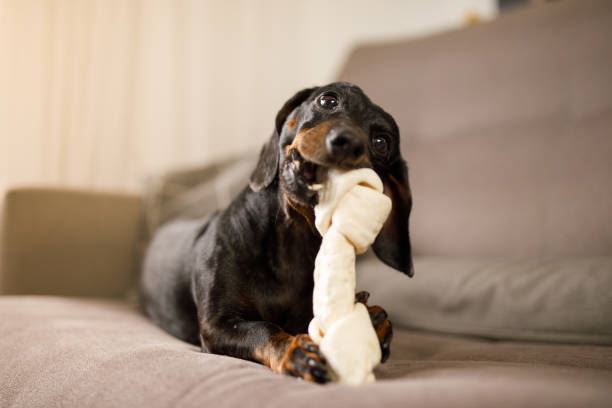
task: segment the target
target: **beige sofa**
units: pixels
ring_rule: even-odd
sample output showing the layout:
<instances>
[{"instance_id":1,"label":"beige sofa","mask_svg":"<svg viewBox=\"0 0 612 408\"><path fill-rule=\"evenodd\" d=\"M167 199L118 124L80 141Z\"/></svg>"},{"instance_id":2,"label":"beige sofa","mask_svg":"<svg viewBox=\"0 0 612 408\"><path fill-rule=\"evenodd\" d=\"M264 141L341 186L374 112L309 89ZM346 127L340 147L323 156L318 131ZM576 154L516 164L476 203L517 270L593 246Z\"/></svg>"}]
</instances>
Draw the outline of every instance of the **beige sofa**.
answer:
<instances>
[{"instance_id":1,"label":"beige sofa","mask_svg":"<svg viewBox=\"0 0 612 408\"><path fill-rule=\"evenodd\" d=\"M139 263L149 233L163 221L178 216L199 216L225 204L244 185L253 156L165 176L153 182L144 198L119 194L36 188L13 189L5 196L0 267L0 407L108 407L275 406L309 407L370 406L459 407L612 407L612 123L612 4L607 1L559 1L520 11L484 25L420 40L358 47L339 76L359 84L398 119L403 136L403 151L408 160L415 204L411 226L417 275L411 280L382 266L375 258L367 256L359 264L359 286L372 292L372 300L386 307L397 327L390 361L377 371L378 383L358 388L336 385L320 386L273 374L260 365L227 357L205 354L161 331L140 314L134 302Z\"/></svg>"}]
</instances>

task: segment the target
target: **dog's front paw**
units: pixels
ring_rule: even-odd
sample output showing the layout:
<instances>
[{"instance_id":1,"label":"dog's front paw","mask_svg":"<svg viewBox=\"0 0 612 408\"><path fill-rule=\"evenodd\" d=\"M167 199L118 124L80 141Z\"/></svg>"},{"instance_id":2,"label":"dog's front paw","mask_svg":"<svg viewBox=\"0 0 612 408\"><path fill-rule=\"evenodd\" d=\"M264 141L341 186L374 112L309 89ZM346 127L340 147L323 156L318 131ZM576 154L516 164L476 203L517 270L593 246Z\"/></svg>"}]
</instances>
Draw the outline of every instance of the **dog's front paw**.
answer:
<instances>
[{"instance_id":1,"label":"dog's front paw","mask_svg":"<svg viewBox=\"0 0 612 408\"><path fill-rule=\"evenodd\" d=\"M331 381L332 377L332 371L320 351L319 347L313 342L307 334L296 335L287 348L281 364L281 372L309 381L319 383L325 383Z\"/></svg>"},{"instance_id":2,"label":"dog's front paw","mask_svg":"<svg viewBox=\"0 0 612 408\"><path fill-rule=\"evenodd\" d=\"M381 307L377 305L372 306L368 306L367 302L370 295L367 291L363 291L356 294L356 301L362 303L366 306L379 341L381 349L381 363L386 362L390 355L390 345L393 335L393 330L392 325L385 310Z\"/></svg>"}]
</instances>

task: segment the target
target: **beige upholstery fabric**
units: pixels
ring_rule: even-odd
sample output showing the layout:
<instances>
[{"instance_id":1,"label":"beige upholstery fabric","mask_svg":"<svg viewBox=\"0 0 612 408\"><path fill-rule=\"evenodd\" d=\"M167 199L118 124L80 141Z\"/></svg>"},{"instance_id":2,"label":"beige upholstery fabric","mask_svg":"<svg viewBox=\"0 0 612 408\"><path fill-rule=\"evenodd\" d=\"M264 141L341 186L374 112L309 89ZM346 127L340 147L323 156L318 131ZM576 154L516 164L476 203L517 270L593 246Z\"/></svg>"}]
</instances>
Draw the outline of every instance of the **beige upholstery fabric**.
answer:
<instances>
[{"instance_id":1,"label":"beige upholstery fabric","mask_svg":"<svg viewBox=\"0 0 612 408\"><path fill-rule=\"evenodd\" d=\"M495 259L415 258L414 263L417 273L412 280L386 266L369 254L358 266L358 288L370 291L372 302L382 304L390 315L393 323L400 326L424 329L447 333L468 334L498 339L512 339L570 343L601 344L612 345L612 257L522 260L514 259Z\"/></svg>"},{"instance_id":2,"label":"beige upholstery fabric","mask_svg":"<svg viewBox=\"0 0 612 408\"><path fill-rule=\"evenodd\" d=\"M612 403L612 353L610 348L591 346L559 346L508 342L489 342L397 330L390 361L377 371L378 383L356 388L339 385L321 386L274 374L262 366L233 358L200 353L197 348L175 339L160 330L133 309L119 302L37 297L0 297L0 406L4 408L19 407L228 407L376 407L459 407L494 406L498 408L526 406L559 408L566 407L609 407Z\"/></svg>"},{"instance_id":3,"label":"beige upholstery fabric","mask_svg":"<svg viewBox=\"0 0 612 408\"><path fill-rule=\"evenodd\" d=\"M178 218L191 218L204 217L218 209L225 208L238 193L248 185L248 179L256 164L259 152L216 162L197 168L172 172L160 177L151 177L148 181L145 195L146 215L148 232L151 236L156 228L170 220Z\"/></svg>"},{"instance_id":4,"label":"beige upholstery fabric","mask_svg":"<svg viewBox=\"0 0 612 408\"><path fill-rule=\"evenodd\" d=\"M431 256L508 256L515 257L612 255L612 46L612 2L605 0L566 0L530 8L472 28L420 40L362 47L353 53L341 75L342 79L357 83L397 119L403 136L402 149L408 160L414 203L411 229L414 254Z\"/></svg>"},{"instance_id":5,"label":"beige upholstery fabric","mask_svg":"<svg viewBox=\"0 0 612 408\"><path fill-rule=\"evenodd\" d=\"M132 289L136 280L142 243L140 239L142 228L142 206L140 197L130 195L43 188L22 188L9 191L5 198L2 228L3 235L0 274L0 294L50 294L72 296L89 296L123 298Z\"/></svg>"}]
</instances>

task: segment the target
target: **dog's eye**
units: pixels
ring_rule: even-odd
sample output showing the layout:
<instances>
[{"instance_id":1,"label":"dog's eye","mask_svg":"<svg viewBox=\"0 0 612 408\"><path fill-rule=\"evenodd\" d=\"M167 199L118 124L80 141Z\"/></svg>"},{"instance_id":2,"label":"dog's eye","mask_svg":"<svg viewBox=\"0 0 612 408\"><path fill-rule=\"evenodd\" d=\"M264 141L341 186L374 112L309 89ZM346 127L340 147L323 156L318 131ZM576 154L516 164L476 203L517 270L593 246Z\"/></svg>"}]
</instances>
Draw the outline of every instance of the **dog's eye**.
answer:
<instances>
[{"instance_id":1,"label":"dog's eye","mask_svg":"<svg viewBox=\"0 0 612 408\"><path fill-rule=\"evenodd\" d=\"M385 156L388 154L389 150L389 146L387 140L384 136L378 135L376 135L371 138L371 145L373 150L377 155L381 156Z\"/></svg>"},{"instance_id":2,"label":"dog's eye","mask_svg":"<svg viewBox=\"0 0 612 408\"><path fill-rule=\"evenodd\" d=\"M331 92L327 92L320 96L318 100L318 105L323 108L328 109L332 109L338 106L338 97L335 93Z\"/></svg>"}]
</instances>

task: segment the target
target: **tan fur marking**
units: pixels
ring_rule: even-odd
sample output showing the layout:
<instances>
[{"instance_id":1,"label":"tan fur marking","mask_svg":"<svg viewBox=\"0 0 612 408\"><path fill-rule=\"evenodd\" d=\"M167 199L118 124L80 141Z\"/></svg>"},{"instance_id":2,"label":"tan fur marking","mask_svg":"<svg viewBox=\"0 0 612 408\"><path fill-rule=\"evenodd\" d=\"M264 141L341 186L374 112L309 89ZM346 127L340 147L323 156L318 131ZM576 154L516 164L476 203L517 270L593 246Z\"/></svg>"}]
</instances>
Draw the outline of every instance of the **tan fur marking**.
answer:
<instances>
[{"instance_id":1,"label":"tan fur marking","mask_svg":"<svg viewBox=\"0 0 612 408\"><path fill-rule=\"evenodd\" d=\"M253 359L270 368L275 372L279 373L282 372L282 364L287 350L291 344L295 343L295 337L283 332L281 332L271 337L267 343L262 346L256 348L253 353Z\"/></svg>"},{"instance_id":2,"label":"tan fur marking","mask_svg":"<svg viewBox=\"0 0 612 408\"><path fill-rule=\"evenodd\" d=\"M297 121L294 119L289 119L288 121L287 119L286 125L289 130L293 130L295 128Z\"/></svg>"},{"instance_id":3,"label":"tan fur marking","mask_svg":"<svg viewBox=\"0 0 612 408\"><path fill-rule=\"evenodd\" d=\"M297 149L300 154L307 160L317 164L325 164L326 149L325 144L325 139L334 123L333 121L325 121L310 129L300 130L287 150Z\"/></svg>"},{"instance_id":4,"label":"tan fur marking","mask_svg":"<svg viewBox=\"0 0 612 408\"><path fill-rule=\"evenodd\" d=\"M300 204L292 200L287 194L283 193L284 201L291 209L295 211L303 217L304 217L312 231L315 232L316 230L314 222L315 217L313 208Z\"/></svg>"}]
</instances>

